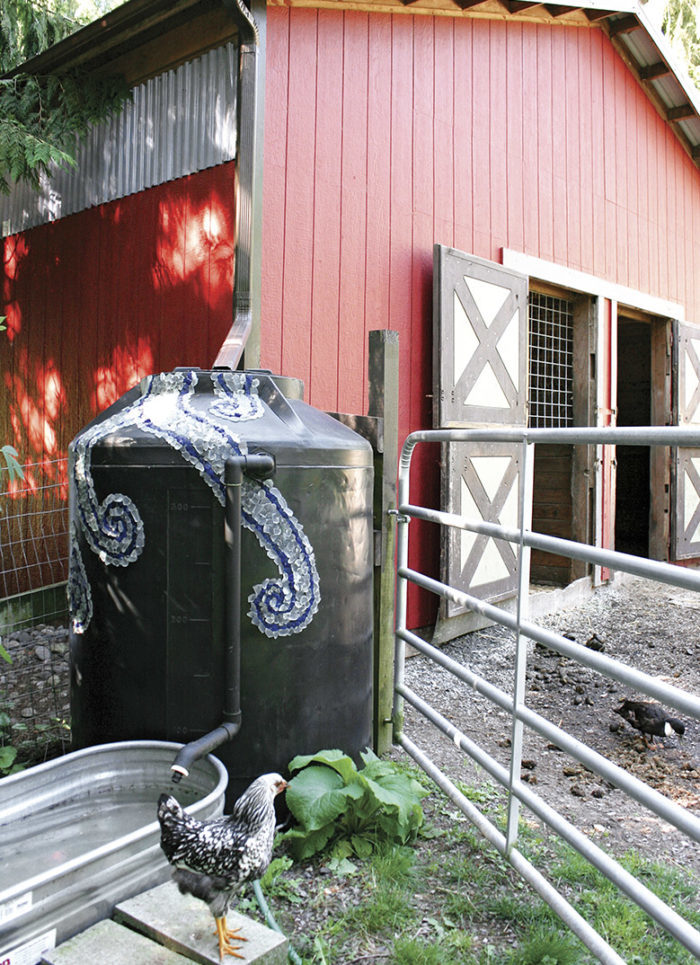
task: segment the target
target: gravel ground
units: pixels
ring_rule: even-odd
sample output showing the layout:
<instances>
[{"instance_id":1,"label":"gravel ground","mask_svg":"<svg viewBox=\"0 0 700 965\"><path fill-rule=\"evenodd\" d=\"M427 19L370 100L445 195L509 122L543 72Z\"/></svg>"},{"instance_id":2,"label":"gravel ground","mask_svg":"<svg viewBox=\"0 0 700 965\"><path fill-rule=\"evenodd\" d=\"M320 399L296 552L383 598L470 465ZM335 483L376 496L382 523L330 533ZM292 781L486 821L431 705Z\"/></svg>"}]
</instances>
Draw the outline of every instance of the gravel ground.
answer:
<instances>
[{"instance_id":1,"label":"gravel ground","mask_svg":"<svg viewBox=\"0 0 700 965\"><path fill-rule=\"evenodd\" d=\"M649 749L640 735L613 711L625 697L644 697L532 642L529 646L525 704L700 818L700 723L673 712L687 724L684 737L658 738ZM700 695L700 594L639 580L600 586L585 603L541 618L538 622L584 644L596 633L605 654L690 692ZM522 778L548 803L614 854L632 848L651 858L666 860L700 873L700 847L540 736L525 732ZM418 655L406 661L406 683L505 766L509 765L510 725L508 716L474 691ZM447 644L442 651L507 692L512 689L515 644L513 632L495 625ZM483 781L488 776L457 751L453 744L407 706L405 732L453 778Z\"/></svg>"},{"instance_id":2,"label":"gravel ground","mask_svg":"<svg viewBox=\"0 0 700 965\"><path fill-rule=\"evenodd\" d=\"M15 630L0 639L11 659L11 664L0 659L0 743L9 743L19 748L18 761L28 764L35 764L68 751L70 739L69 729L70 709L69 701L68 632L67 627L42 624L32 628ZM11 726L7 725L4 715L10 720Z\"/></svg>"}]
</instances>

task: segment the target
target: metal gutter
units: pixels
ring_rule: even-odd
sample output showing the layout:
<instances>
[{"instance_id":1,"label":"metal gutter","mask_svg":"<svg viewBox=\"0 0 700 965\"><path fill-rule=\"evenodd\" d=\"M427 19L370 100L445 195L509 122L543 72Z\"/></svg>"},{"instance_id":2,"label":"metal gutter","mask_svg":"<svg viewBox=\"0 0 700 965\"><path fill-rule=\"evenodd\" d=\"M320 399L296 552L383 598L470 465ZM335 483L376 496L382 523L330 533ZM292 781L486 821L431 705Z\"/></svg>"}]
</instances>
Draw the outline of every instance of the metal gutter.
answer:
<instances>
[{"instance_id":1,"label":"metal gutter","mask_svg":"<svg viewBox=\"0 0 700 965\"><path fill-rule=\"evenodd\" d=\"M233 317L232 326L217 355L213 366L237 369L253 327L253 293L252 278L253 248L253 210L260 179L255 173L260 171L258 156L258 55L260 47L260 34L256 20L242 0L223 0L224 5L231 15L239 30L239 76L237 110L238 144L236 174ZM255 359L247 358L247 367L255 367Z\"/></svg>"}]
</instances>

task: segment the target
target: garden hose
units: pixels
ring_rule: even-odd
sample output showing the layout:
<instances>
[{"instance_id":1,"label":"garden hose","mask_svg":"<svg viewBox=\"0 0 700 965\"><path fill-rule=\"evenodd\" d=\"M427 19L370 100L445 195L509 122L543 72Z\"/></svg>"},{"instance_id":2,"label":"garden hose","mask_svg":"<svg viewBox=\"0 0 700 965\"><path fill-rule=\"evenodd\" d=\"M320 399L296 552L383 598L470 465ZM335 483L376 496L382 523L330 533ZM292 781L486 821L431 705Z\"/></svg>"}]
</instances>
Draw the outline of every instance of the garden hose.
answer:
<instances>
[{"instance_id":1,"label":"garden hose","mask_svg":"<svg viewBox=\"0 0 700 965\"><path fill-rule=\"evenodd\" d=\"M258 904L268 926L279 934L284 935L282 930L277 923L263 894L259 881L256 879L253 883L253 888ZM288 960L295 965L302 965L302 960L289 943L288 952Z\"/></svg>"}]
</instances>

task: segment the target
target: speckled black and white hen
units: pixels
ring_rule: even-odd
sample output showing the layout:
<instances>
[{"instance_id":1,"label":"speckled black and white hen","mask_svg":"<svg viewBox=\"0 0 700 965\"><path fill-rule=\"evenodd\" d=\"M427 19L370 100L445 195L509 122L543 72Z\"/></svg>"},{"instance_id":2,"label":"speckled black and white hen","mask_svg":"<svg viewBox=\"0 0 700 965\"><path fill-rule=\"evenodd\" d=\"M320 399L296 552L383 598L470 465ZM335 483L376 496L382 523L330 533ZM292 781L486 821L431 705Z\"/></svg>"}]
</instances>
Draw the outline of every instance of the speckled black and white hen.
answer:
<instances>
[{"instance_id":1,"label":"speckled black and white hen","mask_svg":"<svg viewBox=\"0 0 700 965\"><path fill-rule=\"evenodd\" d=\"M161 828L161 848L174 868L173 877L182 893L189 893L207 903L215 920L221 962L225 953L242 959L231 940L246 941L239 929L229 930L226 925L226 912L234 896L243 883L261 878L270 863L276 824L274 797L288 786L278 773L259 776L237 800L230 815L208 822L202 822L188 815L172 795L162 794L158 802L158 818Z\"/></svg>"}]
</instances>

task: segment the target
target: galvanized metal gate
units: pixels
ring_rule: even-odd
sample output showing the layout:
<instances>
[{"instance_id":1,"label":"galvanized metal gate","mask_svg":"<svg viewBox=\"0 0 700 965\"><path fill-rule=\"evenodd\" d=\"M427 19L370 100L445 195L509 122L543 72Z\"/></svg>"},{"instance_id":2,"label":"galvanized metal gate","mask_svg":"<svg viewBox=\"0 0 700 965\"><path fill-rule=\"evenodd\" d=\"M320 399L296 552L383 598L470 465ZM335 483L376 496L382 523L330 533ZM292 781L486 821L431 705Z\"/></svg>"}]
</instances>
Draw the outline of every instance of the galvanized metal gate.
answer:
<instances>
[{"instance_id":1,"label":"galvanized metal gate","mask_svg":"<svg viewBox=\"0 0 700 965\"><path fill-rule=\"evenodd\" d=\"M599 847L520 779L523 730L529 728L695 841L700 843L700 819L525 705L525 685L528 642L533 641L604 676L615 680L700 721L700 695L689 693L528 621L529 554L533 548L690 590L700 591L700 572L532 532L530 524L532 468L536 443L583 445L639 445L700 448L700 428L542 429L511 428L428 430L411 434L403 446L399 471L394 739L429 775L602 962L622 965L623 959L517 848L518 812L523 804L700 959L700 933ZM518 526L511 526L485 521L480 512L445 513L411 504L409 477L412 454L420 443L437 443L462 445L469 454L485 445L516 445L519 451ZM474 596L470 588L460 589L408 568L410 519L421 519L472 538L484 537L508 545L517 559L518 597L514 614ZM406 628L406 595L409 582L459 606L468 608L513 631L516 642L512 692L497 688ZM505 768L478 744L477 734L463 733L404 683L405 644L409 644L510 715L512 722L510 766ZM505 835L469 801L404 729L404 703L408 703L507 790L508 817Z\"/></svg>"}]
</instances>

